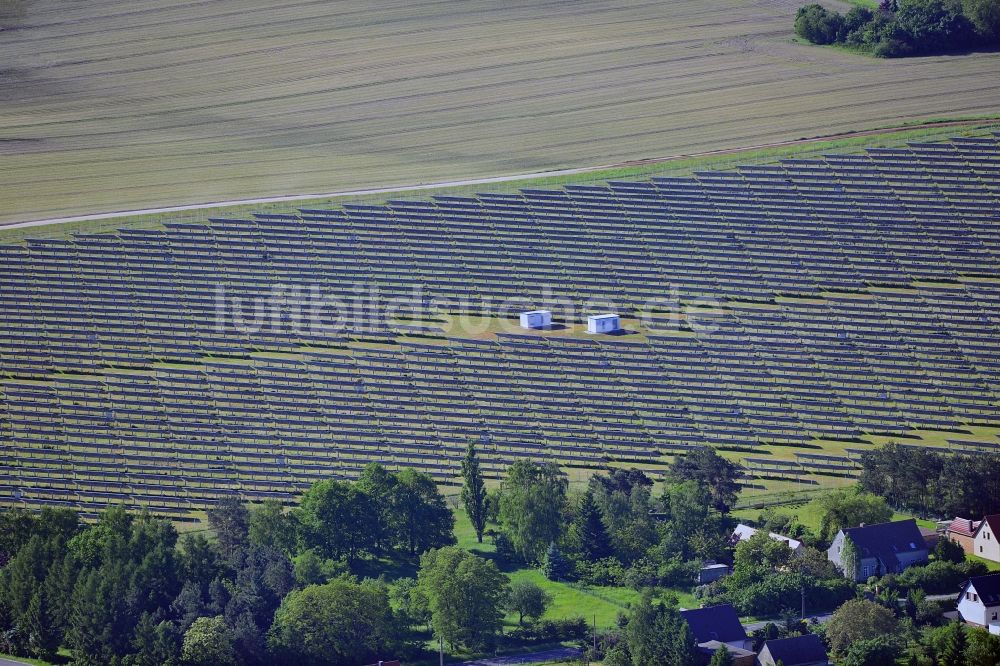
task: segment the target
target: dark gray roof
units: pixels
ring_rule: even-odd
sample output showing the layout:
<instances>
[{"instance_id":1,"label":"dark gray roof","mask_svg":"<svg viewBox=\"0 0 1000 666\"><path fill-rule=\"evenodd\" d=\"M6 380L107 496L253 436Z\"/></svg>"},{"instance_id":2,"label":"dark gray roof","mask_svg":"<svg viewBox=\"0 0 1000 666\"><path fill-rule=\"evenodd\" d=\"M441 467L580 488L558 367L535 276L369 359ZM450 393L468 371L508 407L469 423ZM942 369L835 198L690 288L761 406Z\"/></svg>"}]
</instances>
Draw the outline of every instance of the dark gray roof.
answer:
<instances>
[{"instance_id":1,"label":"dark gray roof","mask_svg":"<svg viewBox=\"0 0 1000 666\"><path fill-rule=\"evenodd\" d=\"M966 588L970 584L974 587L976 592L985 605L990 606L1000 605L1000 573L986 575L970 578L966 584Z\"/></svg>"},{"instance_id":2,"label":"dark gray roof","mask_svg":"<svg viewBox=\"0 0 1000 666\"><path fill-rule=\"evenodd\" d=\"M757 655L751 650L736 647L716 640L703 642L698 644L698 651L706 655L713 655L717 650L719 646L725 646L728 652L733 658L750 657Z\"/></svg>"},{"instance_id":3,"label":"dark gray roof","mask_svg":"<svg viewBox=\"0 0 1000 666\"><path fill-rule=\"evenodd\" d=\"M775 663L780 661L786 666L793 666L797 664L808 664L827 660L827 654L826 647L818 636L814 634L806 634L804 635L784 639L768 640L764 644Z\"/></svg>"},{"instance_id":4,"label":"dark gray roof","mask_svg":"<svg viewBox=\"0 0 1000 666\"><path fill-rule=\"evenodd\" d=\"M875 557L887 565L896 563L898 554L911 553L928 550L926 544L914 519L843 529L844 534L850 537L858 549L860 557L865 558Z\"/></svg>"},{"instance_id":5,"label":"dark gray roof","mask_svg":"<svg viewBox=\"0 0 1000 666\"><path fill-rule=\"evenodd\" d=\"M747 635L733 606L728 603L704 608L685 610L680 611L681 616L686 620L699 644L714 640L722 642L738 641L747 639Z\"/></svg>"}]
</instances>

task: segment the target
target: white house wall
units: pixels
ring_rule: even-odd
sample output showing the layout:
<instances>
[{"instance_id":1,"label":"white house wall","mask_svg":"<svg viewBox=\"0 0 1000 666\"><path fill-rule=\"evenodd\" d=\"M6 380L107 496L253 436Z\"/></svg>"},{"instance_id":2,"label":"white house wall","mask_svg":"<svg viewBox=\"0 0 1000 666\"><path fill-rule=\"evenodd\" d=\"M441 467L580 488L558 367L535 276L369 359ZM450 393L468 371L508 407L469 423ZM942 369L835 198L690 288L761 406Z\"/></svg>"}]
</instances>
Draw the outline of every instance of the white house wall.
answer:
<instances>
[{"instance_id":1,"label":"white house wall","mask_svg":"<svg viewBox=\"0 0 1000 666\"><path fill-rule=\"evenodd\" d=\"M974 544L975 549L974 554L985 559L1000 563L1000 543L997 539L997 535L988 524L984 523L979 530L976 536Z\"/></svg>"}]
</instances>

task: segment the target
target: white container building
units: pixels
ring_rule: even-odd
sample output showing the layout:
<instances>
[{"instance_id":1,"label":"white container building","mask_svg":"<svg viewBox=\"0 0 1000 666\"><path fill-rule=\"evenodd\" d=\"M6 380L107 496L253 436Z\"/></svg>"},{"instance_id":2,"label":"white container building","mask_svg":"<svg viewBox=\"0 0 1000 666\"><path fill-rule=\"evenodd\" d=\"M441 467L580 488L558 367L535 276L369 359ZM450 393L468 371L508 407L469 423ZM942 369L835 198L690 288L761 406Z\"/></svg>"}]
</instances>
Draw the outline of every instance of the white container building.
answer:
<instances>
[{"instance_id":1,"label":"white container building","mask_svg":"<svg viewBox=\"0 0 1000 666\"><path fill-rule=\"evenodd\" d=\"M612 333L620 330L620 322L618 314L602 314L588 317L587 332L593 334Z\"/></svg>"},{"instance_id":2,"label":"white container building","mask_svg":"<svg viewBox=\"0 0 1000 666\"><path fill-rule=\"evenodd\" d=\"M537 329L550 327L552 323L552 315L551 311L545 310L537 310L520 313L520 327L527 329Z\"/></svg>"}]
</instances>

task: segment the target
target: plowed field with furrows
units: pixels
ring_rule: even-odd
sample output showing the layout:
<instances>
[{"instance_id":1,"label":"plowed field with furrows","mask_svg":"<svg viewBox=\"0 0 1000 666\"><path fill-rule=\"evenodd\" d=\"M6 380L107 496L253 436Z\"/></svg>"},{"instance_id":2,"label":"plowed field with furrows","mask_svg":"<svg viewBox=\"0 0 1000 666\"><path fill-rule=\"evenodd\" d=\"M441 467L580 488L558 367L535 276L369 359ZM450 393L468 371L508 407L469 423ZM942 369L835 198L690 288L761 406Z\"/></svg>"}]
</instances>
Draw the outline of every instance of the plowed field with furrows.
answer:
<instances>
[{"instance_id":1,"label":"plowed field with furrows","mask_svg":"<svg viewBox=\"0 0 1000 666\"><path fill-rule=\"evenodd\" d=\"M73 3L34 0L17 28L0 32L0 222L271 195L319 192L528 172L765 143L932 117L988 114L1000 110L1000 53L887 61L793 42L792 23L799 0L628 2L622 0L558 2L368 2L364 3L152 0Z\"/></svg>"}]
</instances>

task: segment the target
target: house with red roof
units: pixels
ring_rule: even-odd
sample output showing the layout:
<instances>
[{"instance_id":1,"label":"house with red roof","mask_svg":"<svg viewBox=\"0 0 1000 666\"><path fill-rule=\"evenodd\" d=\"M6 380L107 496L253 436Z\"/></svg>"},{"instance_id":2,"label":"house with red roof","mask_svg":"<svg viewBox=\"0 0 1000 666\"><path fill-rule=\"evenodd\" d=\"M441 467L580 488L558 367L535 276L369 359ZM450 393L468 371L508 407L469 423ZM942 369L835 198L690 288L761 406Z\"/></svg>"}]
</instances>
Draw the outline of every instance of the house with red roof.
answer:
<instances>
[{"instance_id":1,"label":"house with red roof","mask_svg":"<svg viewBox=\"0 0 1000 666\"><path fill-rule=\"evenodd\" d=\"M974 534L973 538L974 554L985 559L995 562L1000 562L1000 542L998 542L998 535L1000 535L1000 514L993 514L984 517Z\"/></svg>"},{"instance_id":2,"label":"house with red roof","mask_svg":"<svg viewBox=\"0 0 1000 666\"><path fill-rule=\"evenodd\" d=\"M979 527L981 522L966 518L959 517L955 517L945 530L945 537L950 540L962 546L963 550L968 554L974 554L974 539L975 533Z\"/></svg>"}]
</instances>

